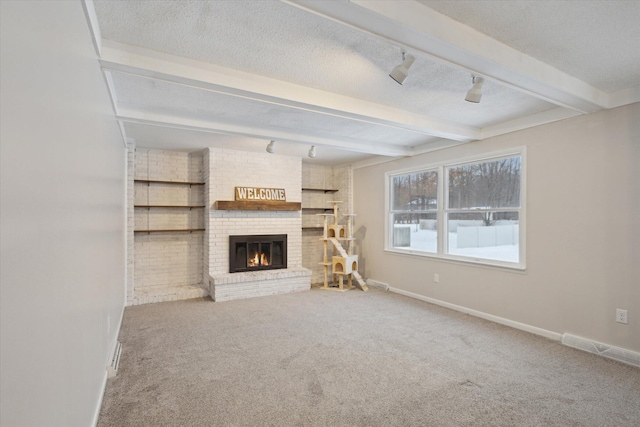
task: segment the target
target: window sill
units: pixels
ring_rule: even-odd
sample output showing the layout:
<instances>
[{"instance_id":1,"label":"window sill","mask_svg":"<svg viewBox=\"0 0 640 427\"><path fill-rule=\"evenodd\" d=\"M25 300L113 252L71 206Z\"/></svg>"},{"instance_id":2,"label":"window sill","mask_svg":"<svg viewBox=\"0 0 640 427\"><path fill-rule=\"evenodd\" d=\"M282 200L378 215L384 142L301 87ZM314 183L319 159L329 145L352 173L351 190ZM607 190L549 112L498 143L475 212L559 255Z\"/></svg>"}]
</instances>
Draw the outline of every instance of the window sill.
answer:
<instances>
[{"instance_id":1,"label":"window sill","mask_svg":"<svg viewBox=\"0 0 640 427\"><path fill-rule=\"evenodd\" d=\"M446 255L431 253L409 249L405 250L396 248L385 248L384 252L397 255L405 255L422 258L428 258L434 260L479 267L502 270L519 273L526 273L526 265L522 264L504 263L499 261L471 258L460 257L453 255Z\"/></svg>"}]
</instances>

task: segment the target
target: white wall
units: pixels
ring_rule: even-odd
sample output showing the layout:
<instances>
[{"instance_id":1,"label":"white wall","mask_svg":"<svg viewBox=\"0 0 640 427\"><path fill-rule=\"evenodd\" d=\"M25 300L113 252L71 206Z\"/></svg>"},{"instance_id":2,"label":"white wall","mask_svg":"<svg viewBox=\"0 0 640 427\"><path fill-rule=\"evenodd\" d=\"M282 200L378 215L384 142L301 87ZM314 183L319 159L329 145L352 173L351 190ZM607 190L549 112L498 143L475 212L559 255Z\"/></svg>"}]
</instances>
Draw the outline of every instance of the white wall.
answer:
<instances>
[{"instance_id":1,"label":"white wall","mask_svg":"<svg viewBox=\"0 0 640 427\"><path fill-rule=\"evenodd\" d=\"M125 247L125 150L115 122L80 2L26 2L0 1L1 187L1 332L0 357L1 369L0 424L4 426L90 426L94 420L102 394L109 354L116 339L124 305Z\"/></svg>"},{"instance_id":2,"label":"white wall","mask_svg":"<svg viewBox=\"0 0 640 427\"><path fill-rule=\"evenodd\" d=\"M366 277L421 295L558 333L566 333L640 352L640 103L592 114L427 154L354 170L354 187L357 237L363 237L360 265ZM384 253L384 200L385 172L499 150L518 146L527 146L527 269L524 273L431 259ZM615 308L627 309L629 324L623 325L615 322ZM440 274L440 284L433 283L434 272Z\"/></svg>"}]
</instances>

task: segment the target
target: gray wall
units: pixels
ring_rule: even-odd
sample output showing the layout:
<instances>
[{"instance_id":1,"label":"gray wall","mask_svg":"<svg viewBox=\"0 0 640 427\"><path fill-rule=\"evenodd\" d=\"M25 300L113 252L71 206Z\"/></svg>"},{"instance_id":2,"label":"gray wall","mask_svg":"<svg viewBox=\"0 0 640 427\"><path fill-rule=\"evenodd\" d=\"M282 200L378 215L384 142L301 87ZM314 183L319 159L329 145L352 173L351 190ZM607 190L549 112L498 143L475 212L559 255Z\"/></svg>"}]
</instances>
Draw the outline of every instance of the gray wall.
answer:
<instances>
[{"instance_id":1,"label":"gray wall","mask_svg":"<svg viewBox=\"0 0 640 427\"><path fill-rule=\"evenodd\" d=\"M640 103L587 115L414 157L354 170L354 201L358 234L362 237L361 264L367 277L413 293L557 333L566 333L640 352ZM384 253L384 200L385 172L520 146L527 146L527 269L525 273L432 259ZM615 323L615 308L628 309L628 325ZM440 283L433 283L434 272L440 274Z\"/></svg>"},{"instance_id":2,"label":"gray wall","mask_svg":"<svg viewBox=\"0 0 640 427\"><path fill-rule=\"evenodd\" d=\"M1 100L1 329L0 358L1 368L0 425L5 426L89 426L94 422L106 377L107 360L115 342L124 306L125 248L125 152L92 45L81 2L18 2L0 1L1 26L0 90Z\"/></svg>"}]
</instances>

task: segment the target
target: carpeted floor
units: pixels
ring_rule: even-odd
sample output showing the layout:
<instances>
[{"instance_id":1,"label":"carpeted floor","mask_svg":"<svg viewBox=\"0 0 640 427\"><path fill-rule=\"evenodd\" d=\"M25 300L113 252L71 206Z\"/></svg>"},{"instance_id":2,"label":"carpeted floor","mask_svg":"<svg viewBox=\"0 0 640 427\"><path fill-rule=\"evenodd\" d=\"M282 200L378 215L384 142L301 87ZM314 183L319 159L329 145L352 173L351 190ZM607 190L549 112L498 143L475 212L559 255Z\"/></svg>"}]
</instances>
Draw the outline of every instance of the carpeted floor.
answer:
<instances>
[{"instance_id":1,"label":"carpeted floor","mask_svg":"<svg viewBox=\"0 0 640 427\"><path fill-rule=\"evenodd\" d=\"M308 292L219 303L204 299L129 307L125 311L120 339L124 348L117 377L109 379L98 426L585 426L640 426L640 369L585 353L540 337L395 294L374 289L367 293L355 290L342 294L314 289Z\"/></svg>"}]
</instances>

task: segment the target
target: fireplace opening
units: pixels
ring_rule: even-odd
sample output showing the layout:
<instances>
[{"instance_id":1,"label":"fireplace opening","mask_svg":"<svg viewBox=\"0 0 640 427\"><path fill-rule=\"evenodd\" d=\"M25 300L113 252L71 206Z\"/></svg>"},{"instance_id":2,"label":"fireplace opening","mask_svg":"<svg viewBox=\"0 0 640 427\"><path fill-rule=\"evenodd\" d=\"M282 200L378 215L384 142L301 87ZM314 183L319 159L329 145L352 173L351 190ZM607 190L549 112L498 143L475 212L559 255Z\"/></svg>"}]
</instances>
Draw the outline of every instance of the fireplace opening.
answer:
<instances>
[{"instance_id":1,"label":"fireplace opening","mask_svg":"<svg viewBox=\"0 0 640 427\"><path fill-rule=\"evenodd\" d=\"M242 236L230 236L229 245L229 273L274 269L283 269L287 268L287 235L244 235Z\"/></svg>"}]
</instances>

